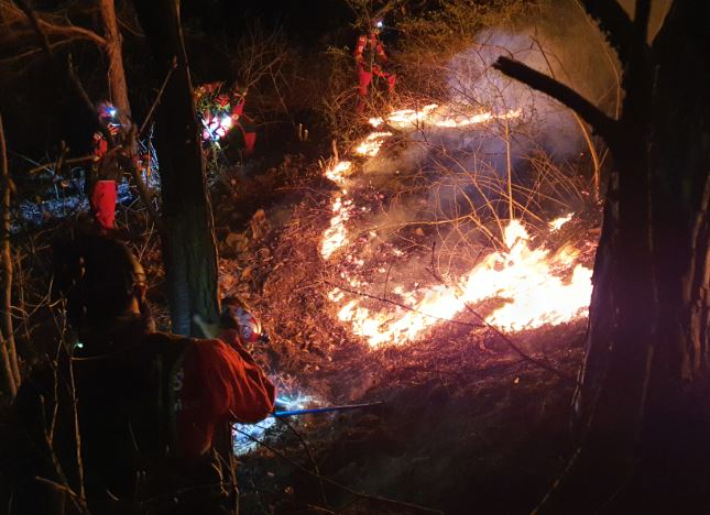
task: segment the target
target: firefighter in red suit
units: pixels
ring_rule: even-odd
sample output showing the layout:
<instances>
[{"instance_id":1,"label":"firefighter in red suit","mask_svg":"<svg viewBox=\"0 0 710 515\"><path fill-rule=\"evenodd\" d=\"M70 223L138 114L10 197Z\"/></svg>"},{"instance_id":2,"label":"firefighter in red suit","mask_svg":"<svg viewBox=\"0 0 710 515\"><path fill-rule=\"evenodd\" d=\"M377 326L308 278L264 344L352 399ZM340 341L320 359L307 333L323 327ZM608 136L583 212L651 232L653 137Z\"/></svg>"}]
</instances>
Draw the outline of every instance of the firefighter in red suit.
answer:
<instances>
[{"instance_id":1,"label":"firefighter in red suit","mask_svg":"<svg viewBox=\"0 0 710 515\"><path fill-rule=\"evenodd\" d=\"M357 107L361 110L364 106L364 100L368 93L369 87L372 82L374 76L380 77L386 81L388 86L388 92L393 94L396 81L396 75L385 71L384 66L388 60L383 44L379 37L382 26L382 20L378 19L373 22L372 27L369 34L361 34L358 39L355 48L354 55L358 71L360 100Z\"/></svg>"},{"instance_id":2,"label":"firefighter in red suit","mask_svg":"<svg viewBox=\"0 0 710 515\"><path fill-rule=\"evenodd\" d=\"M15 513L63 513L64 506L72 514L72 495L35 478L40 477L80 492L82 469L88 511L104 515L228 514L237 496L227 449L217 449L216 438L231 422L256 423L272 413L276 389L244 347L244 339L258 341L259 326L242 311L228 311L223 317L232 321L217 339L193 339L155 331L145 299L145 275L140 264L125 246L104 236L92 236L56 252L62 265L56 274L68 298L68 316L80 342L53 371L58 375L37 373L22 384L15 403L15 413L28 435L34 453L13 468ZM77 467L77 432L80 436L82 467ZM52 428L51 448L46 437L50 423ZM72 382L75 390L74 402L69 394ZM72 421L78 420L78 433ZM78 407L75 419L72 406Z\"/></svg>"},{"instance_id":3,"label":"firefighter in red suit","mask_svg":"<svg viewBox=\"0 0 710 515\"><path fill-rule=\"evenodd\" d=\"M93 169L93 176L88 187L91 210L100 229L104 231L115 229L115 215L117 199L117 182L120 175L118 164L112 159L107 158L109 147L108 142L103 133L97 131L93 137L92 151L95 161ZM114 140L120 139L123 135L122 126L119 120L117 109L111 104L107 102L101 102L97 108L101 122L109 132Z\"/></svg>"}]
</instances>

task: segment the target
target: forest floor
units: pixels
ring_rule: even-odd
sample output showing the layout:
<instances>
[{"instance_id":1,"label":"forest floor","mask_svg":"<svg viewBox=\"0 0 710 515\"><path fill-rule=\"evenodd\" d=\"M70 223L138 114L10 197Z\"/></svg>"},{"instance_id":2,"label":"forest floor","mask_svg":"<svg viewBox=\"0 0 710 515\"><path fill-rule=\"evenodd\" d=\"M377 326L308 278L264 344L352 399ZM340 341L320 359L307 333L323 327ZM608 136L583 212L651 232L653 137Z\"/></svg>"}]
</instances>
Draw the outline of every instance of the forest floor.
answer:
<instances>
[{"instance_id":1,"label":"forest floor","mask_svg":"<svg viewBox=\"0 0 710 515\"><path fill-rule=\"evenodd\" d=\"M317 241L327 224L330 190L319 171L298 156L234 189L226 188L215 196L221 263L221 288L226 295L241 295L252 307L271 334L271 345L252 350L278 381L282 394L307 395L313 399L303 407L365 403L383 403L373 408L338 413L298 416L274 423L258 440L254 450L240 457L241 513L415 513L424 512L501 514L529 513L540 502L564 468L574 449L571 428L574 386L583 355L586 319L505 336L477 323L470 313L458 317L459 323L440 324L419 341L403 346L372 349L342 326L327 299L328 274L318 254ZM253 191L272 191L275 197L254 206L248 223L229 217L253 198Z\"/></svg>"}]
</instances>

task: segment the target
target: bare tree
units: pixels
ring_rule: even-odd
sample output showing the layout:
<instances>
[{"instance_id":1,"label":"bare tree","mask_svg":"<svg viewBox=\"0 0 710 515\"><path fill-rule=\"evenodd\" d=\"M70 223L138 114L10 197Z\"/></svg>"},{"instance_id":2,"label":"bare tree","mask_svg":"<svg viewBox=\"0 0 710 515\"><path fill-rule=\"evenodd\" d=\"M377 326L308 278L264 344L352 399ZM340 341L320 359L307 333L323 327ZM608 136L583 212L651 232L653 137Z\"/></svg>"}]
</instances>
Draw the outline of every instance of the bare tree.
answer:
<instances>
[{"instance_id":1,"label":"bare tree","mask_svg":"<svg viewBox=\"0 0 710 515\"><path fill-rule=\"evenodd\" d=\"M30 58L44 51L53 52L81 41L87 41L93 43L105 53L109 61L108 74L109 97L126 120L130 119L131 111L122 57L122 40L118 26L114 0L99 0L99 12L104 34L100 35L97 31L73 23L67 13L60 11L52 13L35 11L23 0L0 0L0 48L10 48L9 56L0 62L11 63ZM42 32L47 41L37 41L37 32Z\"/></svg>"}]
</instances>

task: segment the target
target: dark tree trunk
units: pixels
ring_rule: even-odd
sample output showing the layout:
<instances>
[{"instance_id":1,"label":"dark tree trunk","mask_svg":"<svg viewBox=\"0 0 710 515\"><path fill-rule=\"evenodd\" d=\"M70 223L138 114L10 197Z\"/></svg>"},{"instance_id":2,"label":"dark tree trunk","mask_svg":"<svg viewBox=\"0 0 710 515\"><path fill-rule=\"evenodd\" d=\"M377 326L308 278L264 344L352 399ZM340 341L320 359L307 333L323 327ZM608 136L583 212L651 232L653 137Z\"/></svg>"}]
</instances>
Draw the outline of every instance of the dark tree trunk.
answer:
<instances>
[{"instance_id":1,"label":"dark tree trunk","mask_svg":"<svg viewBox=\"0 0 710 515\"><path fill-rule=\"evenodd\" d=\"M198 134L197 120L190 76L180 23L179 2L175 0L134 1L142 26L149 40L156 62L156 69L161 78L166 75L176 59L177 65L165 89L157 112L156 147L160 164L164 234L163 248L173 329L178 334L199 334L192 317L197 314L214 321L218 316L217 255L211 206L205 182L205 171Z\"/></svg>"},{"instance_id":2,"label":"dark tree trunk","mask_svg":"<svg viewBox=\"0 0 710 515\"><path fill-rule=\"evenodd\" d=\"M674 474L688 468L693 449L699 456L710 449L702 437L692 440L687 426L710 419L706 400L701 404L689 402L708 383L708 351L710 203L710 63L707 57L710 39L705 23L710 15L710 2L675 1L652 47L645 43L650 0L637 0L634 21L629 20L615 1L583 0L589 13L598 20L624 63L624 101L622 117L615 122L554 82L503 58L497 65L502 71L554 96L580 113L606 139L615 162L605 204L604 224L596 260L587 352L576 402L582 436L581 447L558 488L543 506L545 512L594 513L640 506L662 497L686 500L683 496L648 487L655 481L669 488L685 488ZM659 505L647 504L649 510L664 510Z\"/></svg>"}]
</instances>

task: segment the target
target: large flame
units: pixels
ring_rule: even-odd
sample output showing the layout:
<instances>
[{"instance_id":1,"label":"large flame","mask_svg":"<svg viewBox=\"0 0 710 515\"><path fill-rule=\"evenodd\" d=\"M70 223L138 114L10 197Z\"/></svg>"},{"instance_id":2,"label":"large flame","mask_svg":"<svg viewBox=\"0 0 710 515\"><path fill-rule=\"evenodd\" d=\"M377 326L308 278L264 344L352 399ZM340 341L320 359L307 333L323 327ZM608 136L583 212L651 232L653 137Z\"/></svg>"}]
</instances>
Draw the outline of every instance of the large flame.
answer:
<instances>
[{"instance_id":1,"label":"large flame","mask_svg":"<svg viewBox=\"0 0 710 515\"><path fill-rule=\"evenodd\" d=\"M354 333L367 339L370 345L374 347L387 343L400 344L417 339L425 330L444 320L449 320L463 310L489 298L501 298L504 304L483 318L486 323L504 330L516 331L536 328L546 324L558 324L586 315L591 294L591 270L581 265L572 266L571 259L575 254L568 248L553 254L545 248L530 248L529 234L519 220L512 220L505 230L505 240L510 250L491 253L478 265L453 285L436 285L416 292L399 290L399 305L392 310L386 309L376 311L364 307L365 300L356 297L350 298L338 312L339 319L350 324ZM331 299L341 303L348 297L336 288L331 294Z\"/></svg>"},{"instance_id":2,"label":"large flame","mask_svg":"<svg viewBox=\"0 0 710 515\"><path fill-rule=\"evenodd\" d=\"M349 325L355 334L366 339L372 347L388 344L401 344L418 339L428 329L487 299L499 299L497 306L484 316L485 323L504 330L516 331L569 321L587 314L591 292L591 269L575 264L576 252L573 248L564 248L554 253L543 247L532 248L528 231L520 220L511 220L505 228L503 238L507 249L491 253L474 268L452 283L408 290L402 285L394 286L392 302L377 310L367 307L373 301L336 287L329 294L329 299L339 307L338 318ZM338 251L343 251L351 245L347 225L355 206L344 186L349 175L355 173L353 164L348 161L334 163L324 174L344 188L333 198L330 224L321 241L321 256L326 260L332 260ZM448 117L433 103L418 110L409 109L394 111L384 118L370 119L371 126L378 128L384 124L400 129L417 127L423 124L444 128L465 126L520 117L521 111L517 110L495 115L490 112L480 112L472 115ZM382 145L392 134L388 132L373 132L353 149L356 154L369 157L376 156ZM354 273L365 266L364 261L346 255L341 257L349 266L339 274L345 285L354 289L364 286ZM572 218L571 214L550 222L549 231L557 231Z\"/></svg>"}]
</instances>

